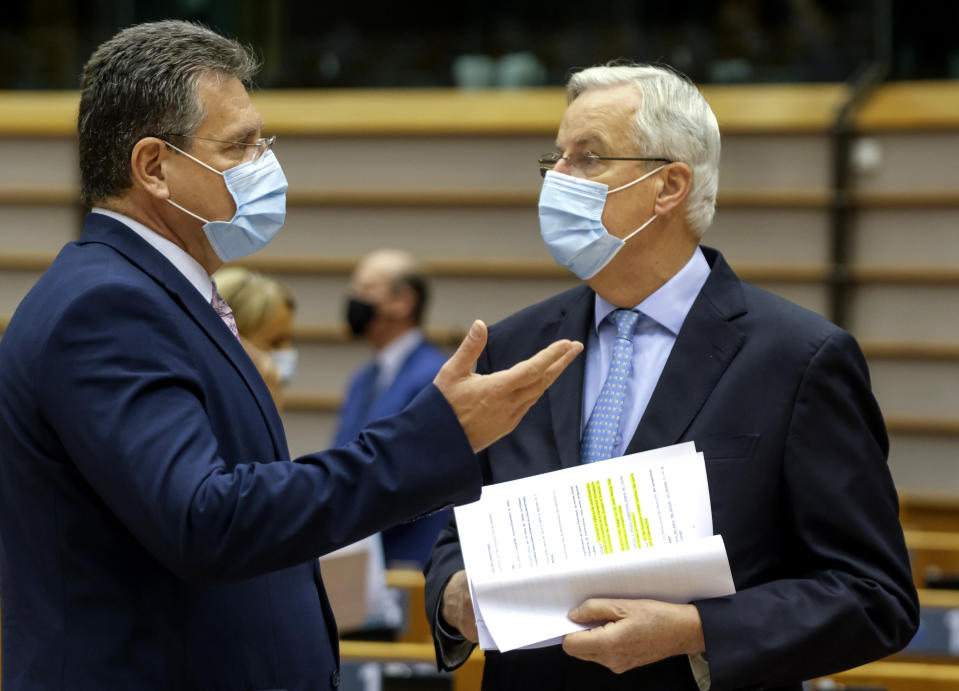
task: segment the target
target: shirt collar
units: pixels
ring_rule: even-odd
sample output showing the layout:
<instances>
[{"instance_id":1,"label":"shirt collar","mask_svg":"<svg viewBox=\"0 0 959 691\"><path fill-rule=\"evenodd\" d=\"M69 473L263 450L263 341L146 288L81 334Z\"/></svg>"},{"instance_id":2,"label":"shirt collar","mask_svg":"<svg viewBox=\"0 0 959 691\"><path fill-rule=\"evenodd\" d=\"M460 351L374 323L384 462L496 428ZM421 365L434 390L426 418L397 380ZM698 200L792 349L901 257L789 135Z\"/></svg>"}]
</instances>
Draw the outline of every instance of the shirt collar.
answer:
<instances>
[{"instance_id":1,"label":"shirt collar","mask_svg":"<svg viewBox=\"0 0 959 691\"><path fill-rule=\"evenodd\" d=\"M657 290L633 308L660 324L674 335L678 335L680 329L692 305L709 275L710 268L700 248L698 246L685 266ZM617 307L596 294L595 299L595 320L594 327L598 333L600 324Z\"/></svg>"},{"instance_id":2,"label":"shirt collar","mask_svg":"<svg viewBox=\"0 0 959 691\"><path fill-rule=\"evenodd\" d=\"M376 361L380 369L378 380L385 383L392 382L403 363L423 339L422 331L418 329L412 329L395 339L376 354Z\"/></svg>"},{"instance_id":3,"label":"shirt collar","mask_svg":"<svg viewBox=\"0 0 959 691\"><path fill-rule=\"evenodd\" d=\"M211 302L213 289L210 277L202 266L191 255L175 244L141 223L123 214L110 210L98 207L93 207L92 212L105 215L122 223L134 232L161 254L197 289L207 302Z\"/></svg>"}]
</instances>

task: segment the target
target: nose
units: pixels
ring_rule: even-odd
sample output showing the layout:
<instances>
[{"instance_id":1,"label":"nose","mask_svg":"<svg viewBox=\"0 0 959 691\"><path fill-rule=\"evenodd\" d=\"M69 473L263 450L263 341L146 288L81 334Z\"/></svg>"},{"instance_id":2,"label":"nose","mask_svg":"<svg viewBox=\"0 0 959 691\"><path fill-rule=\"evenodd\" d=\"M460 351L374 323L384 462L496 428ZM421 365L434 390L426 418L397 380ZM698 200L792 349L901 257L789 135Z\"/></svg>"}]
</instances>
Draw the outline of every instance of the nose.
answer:
<instances>
[{"instance_id":1,"label":"nose","mask_svg":"<svg viewBox=\"0 0 959 691\"><path fill-rule=\"evenodd\" d=\"M571 168L568 161L567 157L561 157L553 167L554 171L568 175L571 175Z\"/></svg>"}]
</instances>

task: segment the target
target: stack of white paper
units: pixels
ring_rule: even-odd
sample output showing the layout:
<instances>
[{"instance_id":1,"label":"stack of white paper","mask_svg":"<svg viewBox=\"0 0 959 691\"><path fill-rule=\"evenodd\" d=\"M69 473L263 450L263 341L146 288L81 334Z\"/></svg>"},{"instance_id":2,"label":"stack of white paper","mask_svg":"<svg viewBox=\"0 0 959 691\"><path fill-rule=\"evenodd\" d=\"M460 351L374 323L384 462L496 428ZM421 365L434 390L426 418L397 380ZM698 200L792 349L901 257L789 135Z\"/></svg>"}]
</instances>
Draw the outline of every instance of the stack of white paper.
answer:
<instances>
[{"instance_id":1,"label":"stack of white paper","mask_svg":"<svg viewBox=\"0 0 959 691\"><path fill-rule=\"evenodd\" d=\"M587 628L568 620L567 612L589 597L646 598L678 603L735 593L722 537L713 535L709 494L703 457L691 442L485 487L479 501L454 509L482 648L503 650L557 644L566 633Z\"/></svg>"}]
</instances>

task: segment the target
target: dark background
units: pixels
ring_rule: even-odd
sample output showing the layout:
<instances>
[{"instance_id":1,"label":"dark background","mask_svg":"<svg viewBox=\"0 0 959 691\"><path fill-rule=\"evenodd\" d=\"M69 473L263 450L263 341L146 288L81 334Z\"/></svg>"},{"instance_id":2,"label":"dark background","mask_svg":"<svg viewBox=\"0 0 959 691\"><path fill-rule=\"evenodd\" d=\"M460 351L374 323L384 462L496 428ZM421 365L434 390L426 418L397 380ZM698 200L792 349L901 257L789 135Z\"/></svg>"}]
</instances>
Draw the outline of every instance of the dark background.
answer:
<instances>
[{"instance_id":1,"label":"dark background","mask_svg":"<svg viewBox=\"0 0 959 691\"><path fill-rule=\"evenodd\" d=\"M443 4L418 0L400 2L289 0L38 0L7 2L0 13L0 89L76 89L82 65L96 46L124 26L168 17L196 20L254 47L265 63L257 85L267 88L493 86L562 85L571 69L619 58L671 64L701 83L846 81L873 60L886 63L890 80L959 78L959 3L949 0L680 0L592 2L588 0L465 0Z\"/></svg>"}]
</instances>

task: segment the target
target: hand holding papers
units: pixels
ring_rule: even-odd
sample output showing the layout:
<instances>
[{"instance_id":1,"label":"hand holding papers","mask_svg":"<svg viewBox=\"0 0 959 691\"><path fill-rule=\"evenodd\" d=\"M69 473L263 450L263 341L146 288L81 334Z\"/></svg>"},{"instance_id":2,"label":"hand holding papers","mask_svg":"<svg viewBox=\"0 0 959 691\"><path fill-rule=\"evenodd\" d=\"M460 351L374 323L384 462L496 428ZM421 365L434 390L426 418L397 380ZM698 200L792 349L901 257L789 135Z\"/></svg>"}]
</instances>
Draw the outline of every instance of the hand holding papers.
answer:
<instances>
[{"instance_id":1,"label":"hand holding papers","mask_svg":"<svg viewBox=\"0 0 959 691\"><path fill-rule=\"evenodd\" d=\"M485 487L480 501L454 509L482 648L508 650L521 647L555 644L566 634L589 627L570 621L566 612L590 597L643 598L678 603L735 592L722 538L713 535L708 488L703 457L688 443Z\"/></svg>"}]
</instances>

